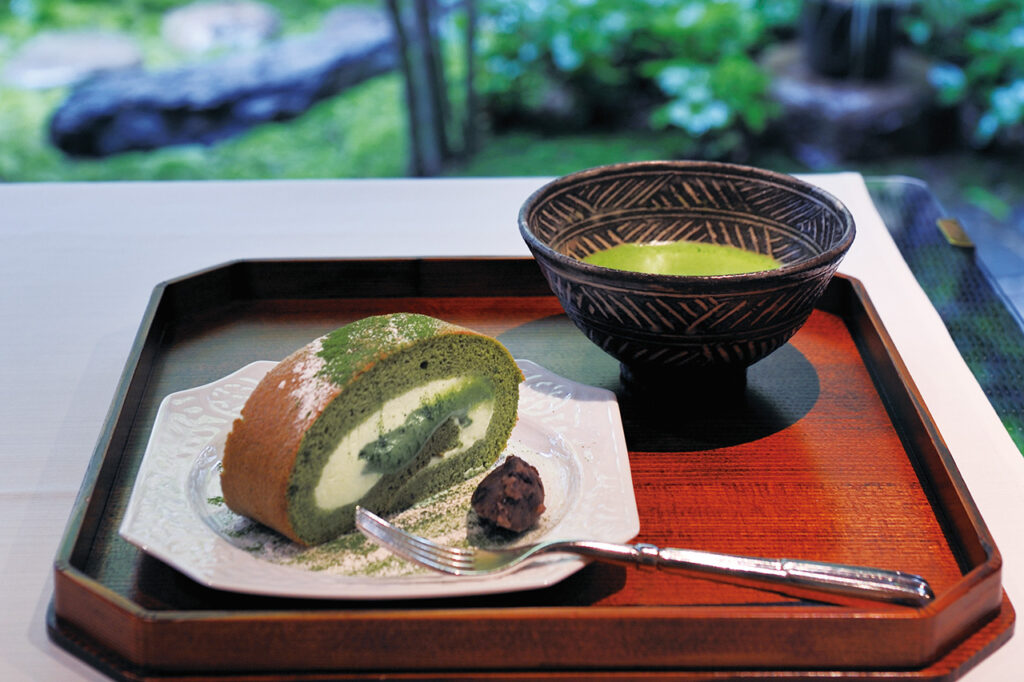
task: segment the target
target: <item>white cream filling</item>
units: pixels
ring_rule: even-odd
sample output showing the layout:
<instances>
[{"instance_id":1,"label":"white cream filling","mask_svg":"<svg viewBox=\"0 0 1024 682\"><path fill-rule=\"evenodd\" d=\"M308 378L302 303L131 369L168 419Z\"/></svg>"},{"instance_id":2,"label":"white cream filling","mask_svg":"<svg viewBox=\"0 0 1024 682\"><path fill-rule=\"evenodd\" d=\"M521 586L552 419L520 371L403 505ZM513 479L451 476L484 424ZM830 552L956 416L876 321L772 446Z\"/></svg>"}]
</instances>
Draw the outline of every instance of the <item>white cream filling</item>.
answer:
<instances>
[{"instance_id":1,"label":"white cream filling","mask_svg":"<svg viewBox=\"0 0 1024 682\"><path fill-rule=\"evenodd\" d=\"M384 434L402 425L409 414L421 406L432 402L439 396L454 390L471 380L470 377L453 377L434 381L414 388L383 403L377 412L371 415L344 436L328 459L314 492L314 501L319 508L326 511L357 501L381 479L384 474L368 469L367 462L358 458L361 450ZM473 407L468 414L471 423L461 428L458 446L431 461L431 465L447 457L463 452L485 435L493 412L493 401L485 401Z\"/></svg>"},{"instance_id":2,"label":"white cream filling","mask_svg":"<svg viewBox=\"0 0 1024 682\"><path fill-rule=\"evenodd\" d=\"M465 451L478 441L484 438L493 412L493 401L484 401L477 405L468 412L469 424L465 426L459 425L459 446L444 452L439 456L434 457L427 463L427 467L433 466L450 457Z\"/></svg>"}]
</instances>

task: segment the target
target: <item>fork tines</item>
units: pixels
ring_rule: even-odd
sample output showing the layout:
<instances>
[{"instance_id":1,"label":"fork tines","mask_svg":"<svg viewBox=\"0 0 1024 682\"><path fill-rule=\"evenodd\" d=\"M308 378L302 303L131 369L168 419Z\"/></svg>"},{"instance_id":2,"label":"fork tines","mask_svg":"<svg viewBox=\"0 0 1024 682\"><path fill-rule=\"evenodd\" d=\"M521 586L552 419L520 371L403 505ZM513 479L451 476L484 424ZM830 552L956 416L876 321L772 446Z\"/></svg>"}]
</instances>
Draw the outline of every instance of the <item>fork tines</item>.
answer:
<instances>
[{"instance_id":1,"label":"fork tines","mask_svg":"<svg viewBox=\"0 0 1024 682\"><path fill-rule=\"evenodd\" d=\"M421 537L409 534L362 507L357 507L355 514L357 528L366 533L392 552L408 560L435 570L458 574L472 571L474 567L474 556L471 550L443 546Z\"/></svg>"}]
</instances>

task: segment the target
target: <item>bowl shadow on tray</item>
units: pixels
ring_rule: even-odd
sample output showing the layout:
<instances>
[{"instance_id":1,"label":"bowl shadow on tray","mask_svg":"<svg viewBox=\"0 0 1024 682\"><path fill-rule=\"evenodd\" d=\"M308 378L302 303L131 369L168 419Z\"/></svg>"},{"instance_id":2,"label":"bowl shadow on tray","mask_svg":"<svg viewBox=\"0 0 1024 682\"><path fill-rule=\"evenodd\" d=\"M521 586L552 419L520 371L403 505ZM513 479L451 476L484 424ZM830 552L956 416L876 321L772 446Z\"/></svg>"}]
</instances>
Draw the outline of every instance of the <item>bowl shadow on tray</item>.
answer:
<instances>
[{"instance_id":1,"label":"bowl shadow on tray","mask_svg":"<svg viewBox=\"0 0 1024 682\"><path fill-rule=\"evenodd\" d=\"M711 400L703 399L700 387L682 387L678 392L645 395L626 392L620 377L620 364L585 337L565 315L556 315L527 323L504 332L498 338L515 357L532 360L554 373L572 380L610 390L616 393L623 420L627 445L631 451L664 452L686 452L711 450L756 440L778 432L796 423L812 409L819 397L820 383L816 369L793 345L787 344L747 369L745 386L735 386L733 393Z\"/></svg>"}]
</instances>

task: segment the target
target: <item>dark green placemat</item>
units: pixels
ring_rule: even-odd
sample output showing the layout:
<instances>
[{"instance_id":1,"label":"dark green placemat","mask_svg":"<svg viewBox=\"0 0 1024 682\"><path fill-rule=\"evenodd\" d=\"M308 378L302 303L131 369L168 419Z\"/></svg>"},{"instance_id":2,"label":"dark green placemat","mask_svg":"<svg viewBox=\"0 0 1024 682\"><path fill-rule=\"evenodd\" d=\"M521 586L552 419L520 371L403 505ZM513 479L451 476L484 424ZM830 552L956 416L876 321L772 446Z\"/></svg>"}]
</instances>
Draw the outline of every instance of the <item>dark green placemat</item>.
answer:
<instances>
[{"instance_id":1,"label":"dark green placemat","mask_svg":"<svg viewBox=\"0 0 1024 682\"><path fill-rule=\"evenodd\" d=\"M953 245L939 226L939 221L951 218L923 182L910 178L893 177L869 178L865 179L871 196L908 265L942 318L954 342L998 414L1017 447L1024 453L1024 326L986 273L973 248Z\"/></svg>"}]
</instances>

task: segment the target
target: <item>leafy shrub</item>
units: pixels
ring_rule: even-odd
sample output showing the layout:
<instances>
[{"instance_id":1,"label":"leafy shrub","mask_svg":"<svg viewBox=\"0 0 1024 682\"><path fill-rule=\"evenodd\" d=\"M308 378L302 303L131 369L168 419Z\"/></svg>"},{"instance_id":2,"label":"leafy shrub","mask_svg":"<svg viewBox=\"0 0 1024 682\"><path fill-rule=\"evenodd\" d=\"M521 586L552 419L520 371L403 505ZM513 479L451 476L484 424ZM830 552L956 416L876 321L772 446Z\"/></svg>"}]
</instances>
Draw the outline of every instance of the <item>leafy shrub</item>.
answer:
<instances>
[{"instance_id":1,"label":"leafy shrub","mask_svg":"<svg viewBox=\"0 0 1024 682\"><path fill-rule=\"evenodd\" d=\"M931 70L931 79L946 104L962 106L968 122L968 142L979 148L1021 134L1024 127L1024 0L932 0L916 4L904 23L908 36L915 45L940 61Z\"/></svg>"},{"instance_id":2,"label":"leafy shrub","mask_svg":"<svg viewBox=\"0 0 1024 682\"><path fill-rule=\"evenodd\" d=\"M734 0L675 2L655 0L486 0L481 15L481 90L498 125L525 122L556 128L576 128L640 123L655 128L678 128L688 133L693 146L706 156L725 156L740 148L745 138L763 131L774 113L767 95L768 79L753 57L771 38L774 29L795 24L800 0L782 2Z\"/></svg>"}]
</instances>

